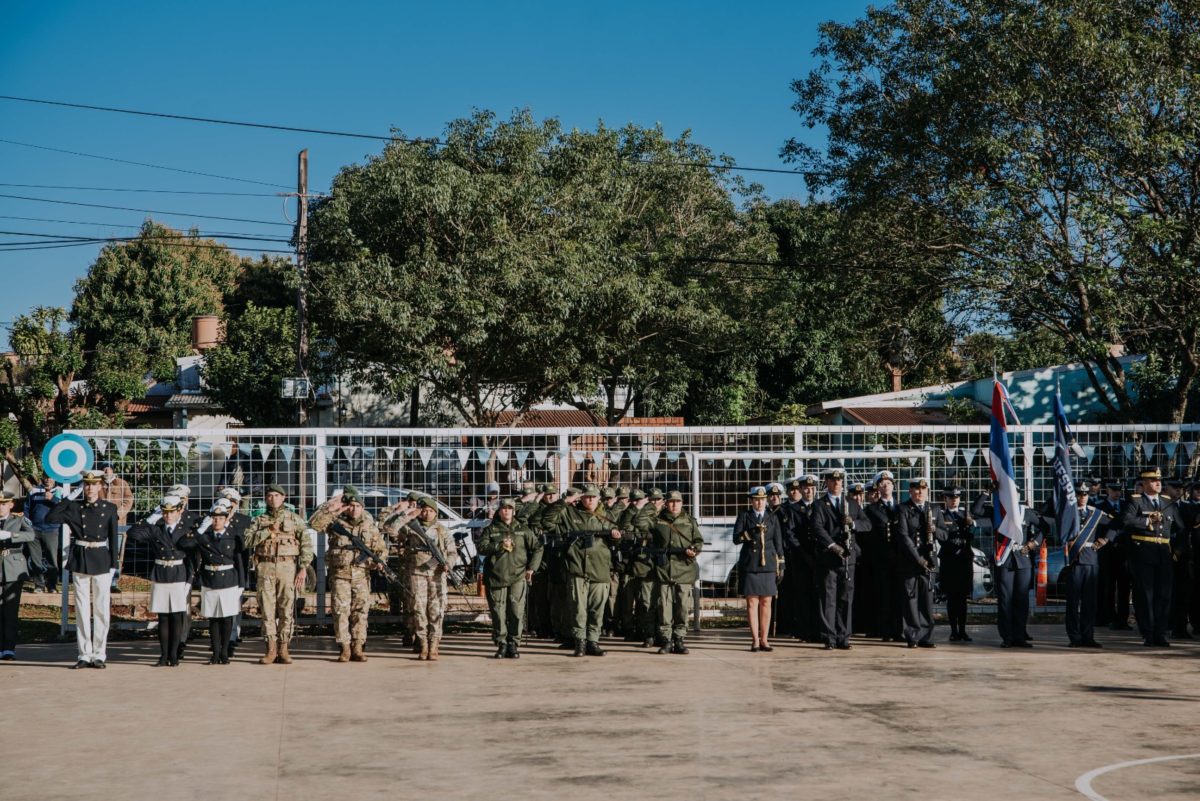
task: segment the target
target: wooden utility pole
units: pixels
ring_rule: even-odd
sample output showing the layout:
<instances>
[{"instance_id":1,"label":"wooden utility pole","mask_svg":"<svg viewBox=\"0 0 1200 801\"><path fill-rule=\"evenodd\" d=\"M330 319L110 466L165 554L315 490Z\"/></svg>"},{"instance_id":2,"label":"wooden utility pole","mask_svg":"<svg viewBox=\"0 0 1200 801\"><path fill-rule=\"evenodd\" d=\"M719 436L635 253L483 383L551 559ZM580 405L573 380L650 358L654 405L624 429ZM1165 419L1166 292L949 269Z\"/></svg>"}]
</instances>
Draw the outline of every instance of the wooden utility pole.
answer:
<instances>
[{"instance_id":1,"label":"wooden utility pole","mask_svg":"<svg viewBox=\"0 0 1200 801\"><path fill-rule=\"evenodd\" d=\"M308 150L299 151L298 166L297 200L298 204L296 258L298 275L297 304L297 376L303 378L307 376L305 366L308 354L306 276L307 268L308 165ZM302 426L306 423L305 398L297 398L297 424Z\"/></svg>"}]
</instances>

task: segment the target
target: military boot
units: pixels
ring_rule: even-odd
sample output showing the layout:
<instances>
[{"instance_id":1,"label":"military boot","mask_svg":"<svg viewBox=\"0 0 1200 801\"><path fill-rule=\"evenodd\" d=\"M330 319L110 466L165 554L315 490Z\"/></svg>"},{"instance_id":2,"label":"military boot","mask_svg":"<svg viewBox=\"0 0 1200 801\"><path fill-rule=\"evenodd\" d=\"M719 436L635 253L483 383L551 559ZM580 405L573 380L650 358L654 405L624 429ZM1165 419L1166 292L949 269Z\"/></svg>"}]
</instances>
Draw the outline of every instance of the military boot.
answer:
<instances>
[{"instance_id":1,"label":"military boot","mask_svg":"<svg viewBox=\"0 0 1200 801\"><path fill-rule=\"evenodd\" d=\"M428 657L429 661L437 661L439 657L439 651L440 639L433 639L430 643Z\"/></svg>"},{"instance_id":2,"label":"military boot","mask_svg":"<svg viewBox=\"0 0 1200 801\"><path fill-rule=\"evenodd\" d=\"M264 656L258 662L265 665L274 663L277 657L277 646L275 640L266 640L266 651Z\"/></svg>"},{"instance_id":3,"label":"military boot","mask_svg":"<svg viewBox=\"0 0 1200 801\"><path fill-rule=\"evenodd\" d=\"M416 639L415 645L419 648L418 653L418 659L423 661L429 659L429 644L427 640L421 636Z\"/></svg>"},{"instance_id":4,"label":"military boot","mask_svg":"<svg viewBox=\"0 0 1200 801\"><path fill-rule=\"evenodd\" d=\"M520 655L517 642L514 642L507 645L507 657L514 659L519 659Z\"/></svg>"},{"instance_id":5,"label":"military boot","mask_svg":"<svg viewBox=\"0 0 1200 801\"><path fill-rule=\"evenodd\" d=\"M337 662L344 663L349 661L351 657L350 645L346 643L341 643L339 656L337 658Z\"/></svg>"},{"instance_id":6,"label":"military boot","mask_svg":"<svg viewBox=\"0 0 1200 801\"><path fill-rule=\"evenodd\" d=\"M576 639L574 642L574 649L572 655L574 657L582 657L585 653L585 639Z\"/></svg>"},{"instance_id":7,"label":"military boot","mask_svg":"<svg viewBox=\"0 0 1200 801\"><path fill-rule=\"evenodd\" d=\"M586 654L592 656L603 656L607 653L595 642L589 641L586 644Z\"/></svg>"},{"instance_id":8,"label":"military boot","mask_svg":"<svg viewBox=\"0 0 1200 801\"><path fill-rule=\"evenodd\" d=\"M668 638L668 640L658 642L660 646L657 653L662 654L667 654L674 653L674 642Z\"/></svg>"},{"instance_id":9,"label":"military boot","mask_svg":"<svg viewBox=\"0 0 1200 801\"><path fill-rule=\"evenodd\" d=\"M689 653L689 649L686 646L682 637L674 639L673 644L673 653L685 655Z\"/></svg>"},{"instance_id":10,"label":"military boot","mask_svg":"<svg viewBox=\"0 0 1200 801\"><path fill-rule=\"evenodd\" d=\"M654 637L648 637L643 639L641 643L641 648L651 648L654 644Z\"/></svg>"},{"instance_id":11,"label":"military boot","mask_svg":"<svg viewBox=\"0 0 1200 801\"><path fill-rule=\"evenodd\" d=\"M354 642L351 646L351 653L350 657L351 661L360 662L366 662L367 658L364 652L362 643Z\"/></svg>"},{"instance_id":12,"label":"military boot","mask_svg":"<svg viewBox=\"0 0 1200 801\"><path fill-rule=\"evenodd\" d=\"M506 643L502 643L498 645L497 650L493 658L498 659L506 657L508 654L508 647Z\"/></svg>"},{"instance_id":13,"label":"military boot","mask_svg":"<svg viewBox=\"0 0 1200 801\"><path fill-rule=\"evenodd\" d=\"M292 664L292 659L289 653L289 642L280 641L279 646L278 656L277 658L280 663L287 665Z\"/></svg>"}]
</instances>

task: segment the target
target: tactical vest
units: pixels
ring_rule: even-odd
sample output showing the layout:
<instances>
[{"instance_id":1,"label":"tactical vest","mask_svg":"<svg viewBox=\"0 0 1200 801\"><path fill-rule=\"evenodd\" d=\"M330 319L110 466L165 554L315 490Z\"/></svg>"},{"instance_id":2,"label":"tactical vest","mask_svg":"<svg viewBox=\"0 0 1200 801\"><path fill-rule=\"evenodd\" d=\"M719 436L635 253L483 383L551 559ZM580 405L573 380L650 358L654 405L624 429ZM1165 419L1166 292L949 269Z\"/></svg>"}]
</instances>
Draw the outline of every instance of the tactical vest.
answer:
<instances>
[{"instance_id":1,"label":"tactical vest","mask_svg":"<svg viewBox=\"0 0 1200 801\"><path fill-rule=\"evenodd\" d=\"M292 558L298 557L300 553L300 542L298 534L293 522L289 520L271 525L273 532L271 537L260 542L255 549L255 557L271 559Z\"/></svg>"}]
</instances>

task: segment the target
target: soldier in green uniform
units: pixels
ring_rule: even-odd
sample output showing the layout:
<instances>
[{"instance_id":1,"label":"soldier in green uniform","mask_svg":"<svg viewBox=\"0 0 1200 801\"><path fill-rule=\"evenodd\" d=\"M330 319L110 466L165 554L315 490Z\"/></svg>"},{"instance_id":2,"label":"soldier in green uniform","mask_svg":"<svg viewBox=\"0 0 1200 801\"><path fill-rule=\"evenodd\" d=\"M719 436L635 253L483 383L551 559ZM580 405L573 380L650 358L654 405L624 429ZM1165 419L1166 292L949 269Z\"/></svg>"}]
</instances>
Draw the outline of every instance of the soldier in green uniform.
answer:
<instances>
[{"instance_id":1,"label":"soldier in green uniform","mask_svg":"<svg viewBox=\"0 0 1200 801\"><path fill-rule=\"evenodd\" d=\"M564 553L564 561L567 573L570 577L574 614L572 633L574 656L603 656L605 652L599 646L603 616L609 592L611 571L611 555L607 541L621 539L621 533L600 507L600 491L593 485L589 485L581 495L578 505L567 508L558 519L555 529L559 536L567 541Z\"/></svg>"},{"instance_id":2,"label":"soldier in green uniform","mask_svg":"<svg viewBox=\"0 0 1200 801\"><path fill-rule=\"evenodd\" d=\"M657 558L656 575L656 596L659 618L659 636L663 643L658 653L687 654L685 640L692 588L700 576L696 559L705 544L697 521L682 509L683 499L681 493L673 490L666 495L664 506L650 528L651 545Z\"/></svg>"},{"instance_id":3,"label":"soldier in green uniform","mask_svg":"<svg viewBox=\"0 0 1200 801\"><path fill-rule=\"evenodd\" d=\"M347 486L316 513L310 522L313 529L327 532L329 545L326 555L327 572L330 580L335 639L340 649L337 662L366 662L367 658L364 652L371 598L369 571L375 569L375 563L365 558L349 539L333 530L335 521L357 537L380 558L386 560L388 547L373 518L364 508L361 497L354 487Z\"/></svg>"},{"instance_id":4,"label":"soldier in green uniform","mask_svg":"<svg viewBox=\"0 0 1200 801\"><path fill-rule=\"evenodd\" d=\"M521 495L515 504L516 512L516 519L530 527L532 514L539 509L539 493L535 484L527 481L521 485Z\"/></svg>"},{"instance_id":5,"label":"soldier in green uniform","mask_svg":"<svg viewBox=\"0 0 1200 801\"><path fill-rule=\"evenodd\" d=\"M622 493L632 497L621 500L627 501L616 518L617 526L623 533L623 540L621 545L622 561L617 611L625 641L634 642L641 641L635 600L638 584L636 560L640 558L645 562L645 556L638 553L636 532L633 522L641 507L647 505L646 493L639 489L631 493L624 487L617 491L619 497Z\"/></svg>"},{"instance_id":6,"label":"soldier in green uniform","mask_svg":"<svg viewBox=\"0 0 1200 801\"><path fill-rule=\"evenodd\" d=\"M420 513L417 504L418 494L410 493L382 512L378 521L380 530L389 545L389 565L402 579L397 586L389 586L388 595L391 612L400 618L402 645L413 646L415 642L415 617L413 612L414 604L411 583L406 571L410 562L407 546L408 537L400 532L414 522Z\"/></svg>"},{"instance_id":7,"label":"soldier in green uniform","mask_svg":"<svg viewBox=\"0 0 1200 801\"><path fill-rule=\"evenodd\" d=\"M285 507L286 493L279 484L270 484L265 493L266 511L252 520L245 536L246 548L251 553L257 576L257 595L266 646L265 654L259 664L271 664L277 660L283 664L291 664L292 660L288 650L293 631L295 610L295 591L304 587L305 573L313 558L313 539L303 518Z\"/></svg>"},{"instance_id":8,"label":"soldier in green uniform","mask_svg":"<svg viewBox=\"0 0 1200 801\"><path fill-rule=\"evenodd\" d=\"M561 649L574 649L574 633L575 607L572 580L567 567L566 553L569 543L558 534L558 523L567 511L574 508L579 501L580 491L577 487L568 486L558 501L543 510L541 521L548 538L547 548L548 576L550 584L549 596L552 624Z\"/></svg>"},{"instance_id":9,"label":"soldier in green uniform","mask_svg":"<svg viewBox=\"0 0 1200 801\"><path fill-rule=\"evenodd\" d=\"M651 543L650 530L664 503L664 494L660 488L651 488L646 495L646 502L635 515L632 522L637 540L636 544L633 570L639 579L635 596L635 614L638 619L638 631L642 639L642 648L663 644L658 638L659 618L656 597L656 579L657 573L654 556L650 553Z\"/></svg>"},{"instance_id":10,"label":"soldier in green uniform","mask_svg":"<svg viewBox=\"0 0 1200 801\"><path fill-rule=\"evenodd\" d=\"M516 503L508 498L500 501L496 516L484 530L477 550L485 557L484 580L492 623L493 639L497 646L495 658L519 658L519 643L525 623L525 604L527 588L542 560L542 543L526 525L516 519Z\"/></svg>"},{"instance_id":11,"label":"soldier in green uniform","mask_svg":"<svg viewBox=\"0 0 1200 801\"><path fill-rule=\"evenodd\" d=\"M544 511L559 500L558 489L554 484L543 484L537 486L538 492L534 507L523 521L538 536L543 548L543 557L538 569L534 573L530 588L529 612L530 618L528 624L535 636L543 638L553 638L554 630L551 605L549 572L550 550L543 521ZM524 509L520 508L516 519L520 520Z\"/></svg>"}]
</instances>

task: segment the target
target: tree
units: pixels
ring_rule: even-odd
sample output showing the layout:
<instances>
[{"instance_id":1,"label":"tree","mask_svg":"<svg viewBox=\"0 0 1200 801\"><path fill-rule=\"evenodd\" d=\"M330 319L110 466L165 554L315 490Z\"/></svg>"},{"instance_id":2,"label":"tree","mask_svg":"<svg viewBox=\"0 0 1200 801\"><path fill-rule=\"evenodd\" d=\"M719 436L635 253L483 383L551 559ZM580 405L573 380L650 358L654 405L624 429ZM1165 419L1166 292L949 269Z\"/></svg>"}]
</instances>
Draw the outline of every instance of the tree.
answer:
<instances>
[{"instance_id":1,"label":"tree","mask_svg":"<svg viewBox=\"0 0 1200 801\"><path fill-rule=\"evenodd\" d=\"M783 152L808 172L811 188L827 195L854 217L884 223L878 243L908 258L952 258L938 289L959 287L980 316L998 312L991 322L1008 330L1044 329L1054 334L1070 357L1084 362L1099 394L1115 417L1130 419L1148 411L1180 423L1200 369L1200 179L1200 73L1193 68L1200 43L1200 24L1189 4L1160 0L1141 0L1115 5L1088 0L901 0L849 25L822 25L818 69L795 83L796 108L806 125L827 127L830 141L822 151L791 140ZM1159 355L1170 377L1139 402L1135 381L1118 358L1123 349Z\"/></svg>"},{"instance_id":2,"label":"tree","mask_svg":"<svg viewBox=\"0 0 1200 801\"><path fill-rule=\"evenodd\" d=\"M210 394L219 405L248 426L280 426L295 423L296 401L283 399L280 395L281 379L295 374L296 354L296 313L294 308L261 308L250 301L240 313L228 316L222 323L224 334L222 343L207 353L202 370Z\"/></svg>"},{"instance_id":3,"label":"tree","mask_svg":"<svg viewBox=\"0 0 1200 801\"><path fill-rule=\"evenodd\" d=\"M88 356L86 370L97 391L113 404L140 395L147 373L161 381L171 380L175 373L175 358L191 352L191 317L221 312L223 296L233 287L246 263L219 242L201 238L195 230L184 234L147 219L135 240L106 246L77 285L70 318Z\"/></svg>"}]
</instances>

